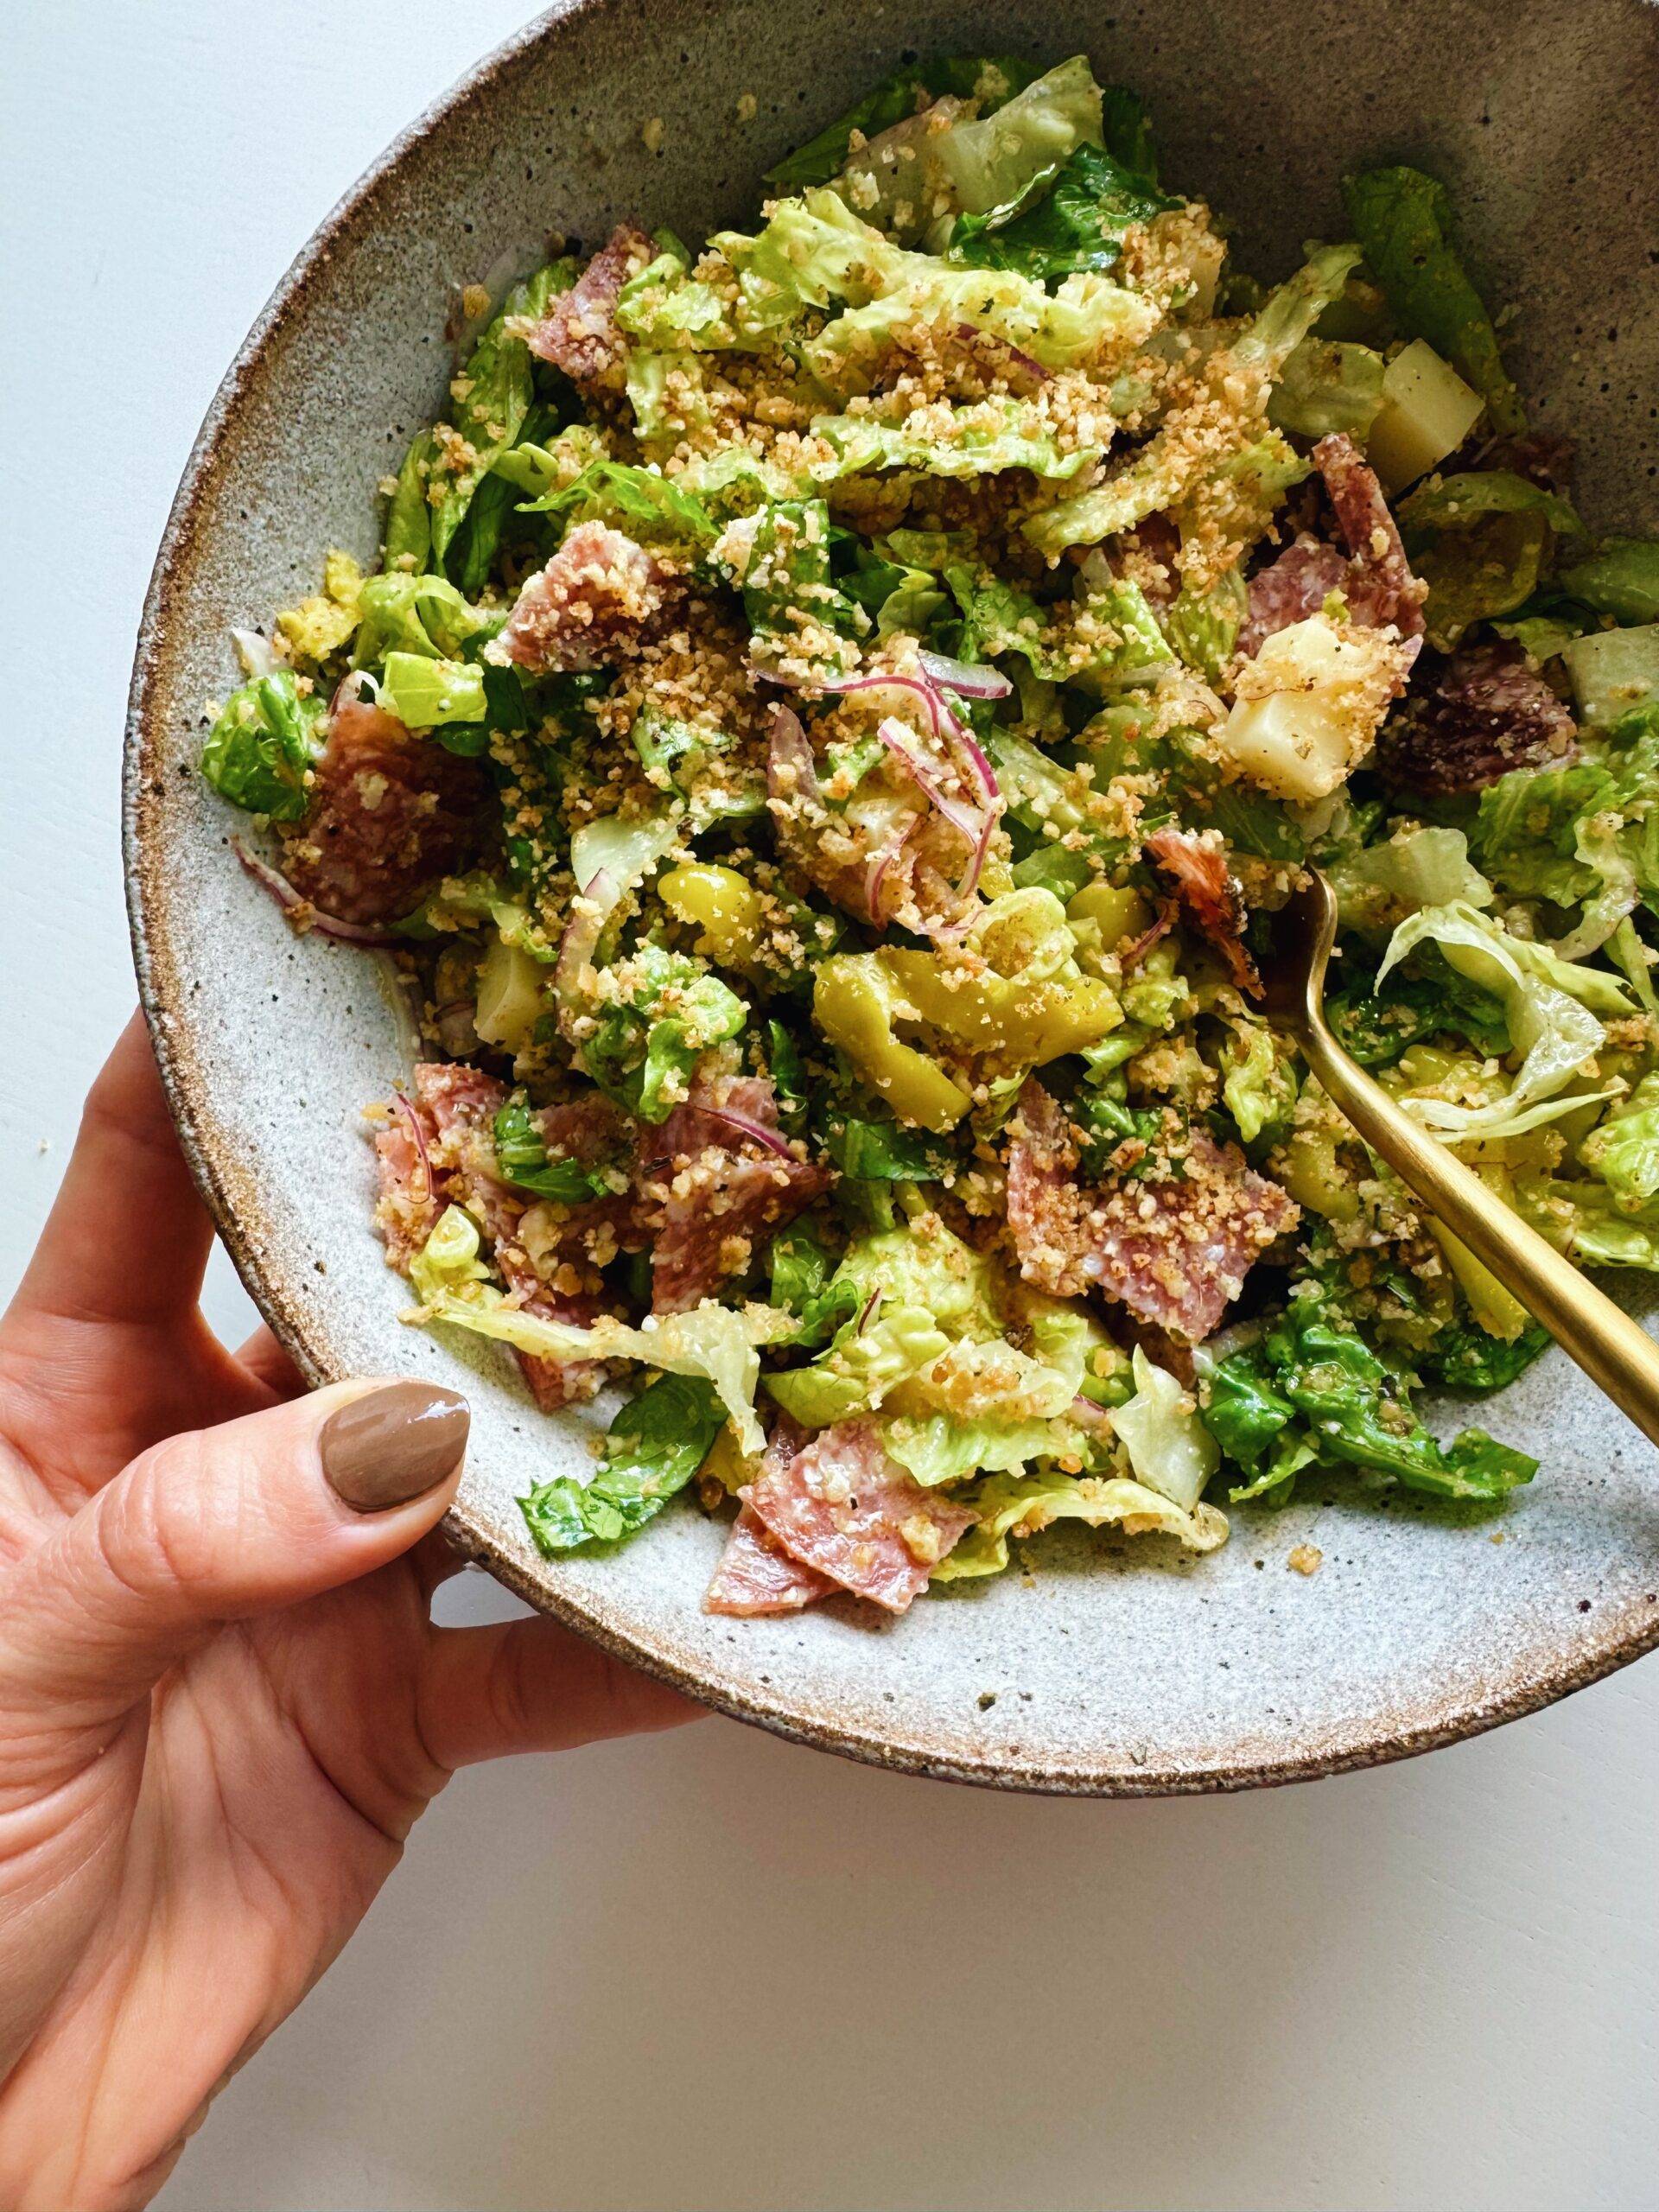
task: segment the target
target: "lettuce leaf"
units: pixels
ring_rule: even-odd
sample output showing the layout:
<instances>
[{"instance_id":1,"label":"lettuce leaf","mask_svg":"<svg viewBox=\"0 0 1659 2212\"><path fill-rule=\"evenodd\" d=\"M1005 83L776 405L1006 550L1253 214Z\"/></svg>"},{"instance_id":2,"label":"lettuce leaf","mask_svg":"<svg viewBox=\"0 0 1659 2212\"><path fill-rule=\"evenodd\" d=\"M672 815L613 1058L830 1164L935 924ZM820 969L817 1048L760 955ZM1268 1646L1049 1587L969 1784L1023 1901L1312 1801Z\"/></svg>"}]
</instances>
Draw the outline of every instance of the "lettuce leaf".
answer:
<instances>
[{"instance_id":1,"label":"lettuce leaf","mask_svg":"<svg viewBox=\"0 0 1659 2212\"><path fill-rule=\"evenodd\" d=\"M647 943L618 972L626 976L626 995L601 995L592 1032L584 1036L579 1048L582 1066L603 1091L649 1123L661 1123L685 1096L702 1054L743 1032L749 1008L723 982L694 959Z\"/></svg>"},{"instance_id":2,"label":"lettuce leaf","mask_svg":"<svg viewBox=\"0 0 1659 2212\"><path fill-rule=\"evenodd\" d=\"M436 659L460 659L470 641L493 635L505 618L471 605L456 587L441 575L398 573L376 575L363 581L359 595L359 620L353 655L354 668L375 668L392 652Z\"/></svg>"},{"instance_id":3,"label":"lettuce leaf","mask_svg":"<svg viewBox=\"0 0 1659 2212\"><path fill-rule=\"evenodd\" d=\"M1121 1526L1129 1534L1158 1533L1173 1535L1185 1548L1204 1554L1226 1541L1229 1524L1215 1507L1201 1503L1185 1511L1159 1491L1122 1476L1075 1478L1052 1473L1023 1479L1007 1474L994 1474L964 1497L980 1517L933 1573L931 1581L940 1584L1001 1573L1009 1563L1008 1538L1035 1535L1062 1519L1073 1519L1092 1527Z\"/></svg>"},{"instance_id":4,"label":"lettuce leaf","mask_svg":"<svg viewBox=\"0 0 1659 2212\"><path fill-rule=\"evenodd\" d=\"M1366 346L1308 336L1287 358L1270 398L1268 417L1274 428L1313 439L1347 431L1363 442L1382 406L1384 364L1382 355Z\"/></svg>"},{"instance_id":5,"label":"lettuce leaf","mask_svg":"<svg viewBox=\"0 0 1659 2212\"><path fill-rule=\"evenodd\" d=\"M721 526L707 504L654 469L601 459L589 462L572 481L560 489L550 489L522 506L521 512L547 515L563 536L580 523L594 519L626 530L630 536L650 542L671 541L702 547L713 543Z\"/></svg>"},{"instance_id":6,"label":"lettuce leaf","mask_svg":"<svg viewBox=\"0 0 1659 2212\"><path fill-rule=\"evenodd\" d=\"M960 56L900 69L881 81L850 109L766 173L768 183L794 188L829 183L844 167L854 133L868 139L906 119L925 101L944 96L978 100L982 112L990 113L1031 81L1035 73L1028 63L1014 58Z\"/></svg>"},{"instance_id":7,"label":"lettuce leaf","mask_svg":"<svg viewBox=\"0 0 1659 2212\"><path fill-rule=\"evenodd\" d=\"M1125 232L1184 203L1161 191L1147 176L1132 172L1097 144L1085 143L1033 181L1034 188L1012 213L1001 208L960 219L951 234L948 257L964 265L1011 270L1033 281L1048 283L1083 271L1109 272L1121 258Z\"/></svg>"},{"instance_id":8,"label":"lettuce leaf","mask_svg":"<svg viewBox=\"0 0 1659 2212\"><path fill-rule=\"evenodd\" d=\"M1515 433L1525 429L1526 418L1519 394L1503 365L1494 327L1455 250L1451 200L1440 181L1408 166L1370 171L1344 180L1344 197L1356 235L1402 328L1433 346L1485 400L1492 424L1500 432Z\"/></svg>"},{"instance_id":9,"label":"lettuce leaf","mask_svg":"<svg viewBox=\"0 0 1659 2212\"><path fill-rule=\"evenodd\" d=\"M932 156L952 188L957 207L970 217L1019 204L1027 191L1082 145L1101 144L1102 93L1084 56L1073 56L1029 83L988 116L954 123L936 142Z\"/></svg>"},{"instance_id":10,"label":"lettuce leaf","mask_svg":"<svg viewBox=\"0 0 1659 2212\"><path fill-rule=\"evenodd\" d=\"M557 1360L632 1360L670 1374L703 1376L712 1383L744 1452L759 1453L766 1440L754 1411L754 1395L760 1378L758 1347L781 1340L790 1333L790 1317L755 1306L738 1311L706 1301L688 1313L649 1318L637 1329L606 1316L587 1327L534 1314L505 1301L479 1259L479 1230L461 1209L448 1207L411 1268L411 1281L422 1302L410 1319L456 1325L507 1344L534 1357Z\"/></svg>"},{"instance_id":11,"label":"lettuce leaf","mask_svg":"<svg viewBox=\"0 0 1659 2212\"><path fill-rule=\"evenodd\" d=\"M712 1383L704 1377L664 1373L617 1413L607 1433L604 1460L589 1483L563 1476L538 1485L518 1501L532 1538L543 1554L554 1557L591 1541L618 1541L632 1535L655 1516L698 1472L726 1422L727 1414Z\"/></svg>"},{"instance_id":12,"label":"lettuce leaf","mask_svg":"<svg viewBox=\"0 0 1659 2212\"><path fill-rule=\"evenodd\" d=\"M1396 929L1377 972L1377 985L1420 944L1431 944L1460 975L1503 1000L1510 1037L1524 1057L1506 1092L1485 1104L1471 1105L1408 1092L1401 1100L1405 1109L1448 1142L1518 1135L1607 1092L1560 1094L1601 1043L1605 1033L1596 1014L1626 1014L1636 1010L1622 982L1610 974L1567 963L1542 946L1516 938L1463 901L1421 910Z\"/></svg>"},{"instance_id":13,"label":"lettuce leaf","mask_svg":"<svg viewBox=\"0 0 1659 2212\"><path fill-rule=\"evenodd\" d=\"M1343 1326L1317 1296L1294 1297L1266 1341L1277 1390L1306 1421L1320 1459L1342 1460L1444 1499L1497 1500L1532 1478L1538 1462L1472 1428L1443 1447L1411 1414L1402 1382L1352 1331Z\"/></svg>"},{"instance_id":14,"label":"lettuce leaf","mask_svg":"<svg viewBox=\"0 0 1659 2212\"><path fill-rule=\"evenodd\" d=\"M204 743L200 759L201 774L219 794L242 809L279 821L298 821L307 814L312 803L304 781L307 772L322 750L326 704L321 697L300 694L292 671L280 670L241 685L223 705Z\"/></svg>"},{"instance_id":15,"label":"lettuce leaf","mask_svg":"<svg viewBox=\"0 0 1659 2212\"><path fill-rule=\"evenodd\" d=\"M1567 596L1622 626L1659 624L1659 540L1611 537L1601 542L1592 552L1560 569L1556 582Z\"/></svg>"},{"instance_id":16,"label":"lettuce leaf","mask_svg":"<svg viewBox=\"0 0 1659 2212\"><path fill-rule=\"evenodd\" d=\"M1137 1478L1188 1514L1195 1509L1209 1480L1219 1465L1219 1453L1213 1438L1199 1419L1193 1401L1173 1376L1155 1366L1138 1344L1131 1354L1135 1395L1127 1403L1108 1412L1106 1418L1124 1446Z\"/></svg>"},{"instance_id":17,"label":"lettuce leaf","mask_svg":"<svg viewBox=\"0 0 1659 2212\"><path fill-rule=\"evenodd\" d=\"M925 428L849 415L822 416L812 421L812 434L826 442L835 455L834 480L888 468L910 468L934 476L958 480L1020 467L1049 480L1067 480L1094 464L1103 447L1064 448L1031 402L1010 396L949 409L946 427L938 427L939 409L928 410Z\"/></svg>"},{"instance_id":18,"label":"lettuce leaf","mask_svg":"<svg viewBox=\"0 0 1659 2212\"><path fill-rule=\"evenodd\" d=\"M463 443L464 460L451 468L440 458L429 473L439 495L431 502L430 546L438 562L442 563L480 489L499 456L517 442L534 398L533 361L524 339L508 330L509 321L522 317L540 320L552 299L575 284L579 264L566 257L546 265L511 289L501 308L480 337L452 385L450 420ZM484 550L483 566L486 574L493 543Z\"/></svg>"}]
</instances>

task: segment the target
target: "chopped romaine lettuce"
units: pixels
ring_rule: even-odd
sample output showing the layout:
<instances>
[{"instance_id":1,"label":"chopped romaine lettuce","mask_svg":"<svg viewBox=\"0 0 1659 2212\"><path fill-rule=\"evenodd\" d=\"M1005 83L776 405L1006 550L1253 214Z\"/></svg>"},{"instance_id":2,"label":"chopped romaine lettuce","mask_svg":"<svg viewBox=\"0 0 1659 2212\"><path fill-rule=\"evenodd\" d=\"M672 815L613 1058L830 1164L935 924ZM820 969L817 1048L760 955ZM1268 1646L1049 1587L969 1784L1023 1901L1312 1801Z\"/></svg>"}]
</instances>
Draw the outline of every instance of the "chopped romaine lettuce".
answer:
<instances>
[{"instance_id":1,"label":"chopped romaine lettuce","mask_svg":"<svg viewBox=\"0 0 1659 2212\"><path fill-rule=\"evenodd\" d=\"M244 683L224 703L204 743L200 762L202 775L221 795L238 806L280 822L302 819L311 805L305 782L308 771L322 749L323 700L299 691L292 671L281 670Z\"/></svg>"},{"instance_id":2,"label":"chopped romaine lettuce","mask_svg":"<svg viewBox=\"0 0 1659 2212\"><path fill-rule=\"evenodd\" d=\"M1144 176L1130 171L1097 144L1084 143L1056 167L1046 191L1039 175L1035 193L1011 215L1000 209L961 218L950 235L950 258L963 264L1012 270L1033 280L1048 283L1082 271L1108 272L1120 261L1125 232L1182 204Z\"/></svg>"},{"instance_id":3,"label":"chopped romaine lettuce","mask_svg":"<svg viewBox=\"0 0 1659 2212\"><path fill-rule=\"evenodd\" d=\"M1518 392L1503 364L1493 325L1453 246L1451 199L1440 181L1408 166L1366 172L1344 180L1344 196L1355 233L1401 327L1414 337L1427 340L1484 399L1494 428L1505 433L1525 429L1525 414Z\"/></svg>"},{"instance_id":4,"label":"chopped romaine lettuce","mask_svg":"<svg viewBox=\"0 0 1659 2212\"><path fill-rule=\"evenodd\" d=\"M1173 1376L1153 1363L1138 1344L1131 1355L1135 1394L1126 1403L1109 1412L1107 1418L1126 1449L1139 1481L1189 1513L1196 1508L1206 1484L1220 1463L1215 1440L1199 1419L1195 1402Z\"/></svg>"},{"instance_id":5,"label":"chopped romaine lettuce","mask_svg":"<svg viewBox=\"0 0 1659 2212\"><path fill-rule=\"evenodd\" d=\"M588 1483L562 1476L540 1484L518 1500L531 1535L540 1551L552 1557L591 1541L615 1542L634 1535L699 1472L728 1417L713 1384L702 1376L661 1374L617 1413L607 1433L604 1460Z\"/></svg>"},{"instance_id":6,"label":"chopped romaine lettuce","mask_svg":"<svg viewBox=\"0 0 1659 2212\"><path fill-rule=\"evenodd\" d=\"M1622 625L1649 625L1659 621L1659 540L1613 537L1601 541L1594 551L1560 568L1556 581L1567 597Z\"/></svg>"},{"instance_id":7,"label":"chopped romaine lettuce","mask_svg":"<svg viewBox=\"0 0 1659 2212\"><path fill-rule=\"evenodd\" d=\"M483 332L453 383L451 421L457 437L428 463L431 552L442 563L496 460L517 442L534 399L533 365L527 344L507 326L517 318L541 319L552 299L575 283L578 264L568 258L548 264L512 289L499 312ZM494 541L474 550L486 575ZM499 515L493 525L499 537Z\"/></svg>"}]
</instances>

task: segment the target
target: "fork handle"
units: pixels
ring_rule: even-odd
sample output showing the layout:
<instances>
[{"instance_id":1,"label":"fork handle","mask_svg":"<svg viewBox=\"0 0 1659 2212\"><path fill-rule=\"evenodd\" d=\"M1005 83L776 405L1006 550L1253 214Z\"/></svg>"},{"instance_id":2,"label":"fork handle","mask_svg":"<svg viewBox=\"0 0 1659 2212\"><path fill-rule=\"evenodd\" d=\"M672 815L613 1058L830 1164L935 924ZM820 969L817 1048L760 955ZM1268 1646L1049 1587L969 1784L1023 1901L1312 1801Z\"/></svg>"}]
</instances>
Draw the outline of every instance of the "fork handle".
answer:
<instances>
[{"instance_id":1,"label":"fork handle","mask_svg":"<svg viewBox=\"0 0 1659 2212\"><path fill-rule=\"evenodd\" d=\"M1659 1345L1626 1313L1494 1193L1450 1148L1415 1123L1337 1041L1323 1021L1305 1020L1297 1026L1304 1056L1324 1088L1359 1134L1437 1218L1478 1257L1585 1371L1656 1444L1659 1444Z\"/></svg>"}]
</instances>

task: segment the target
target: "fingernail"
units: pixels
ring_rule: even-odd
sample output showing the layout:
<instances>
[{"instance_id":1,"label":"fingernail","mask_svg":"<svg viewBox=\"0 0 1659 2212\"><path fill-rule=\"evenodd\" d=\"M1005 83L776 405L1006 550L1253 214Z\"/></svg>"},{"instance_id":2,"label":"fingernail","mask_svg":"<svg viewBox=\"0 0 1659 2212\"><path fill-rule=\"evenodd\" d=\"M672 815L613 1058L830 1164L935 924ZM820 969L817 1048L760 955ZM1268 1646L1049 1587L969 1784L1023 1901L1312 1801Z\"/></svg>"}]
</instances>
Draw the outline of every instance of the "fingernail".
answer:
<instances>
[{"instance_id":1,"label":"fingernail","mask_svg":"<svg viewBox=\"0 0 1659 2212\"><path fill-rule=\"evenodd\" d=\"M437 1385L411 1380L385 1385L353 1400L330 1414L321 1433L318 1444L324 1473L337 1494L355 1510L371 1512L398 1505L423 1495L449 1476L459 1464L466 1446L470 1424L469 1407L460 1395Z\"/></svg>"}]
</instances>

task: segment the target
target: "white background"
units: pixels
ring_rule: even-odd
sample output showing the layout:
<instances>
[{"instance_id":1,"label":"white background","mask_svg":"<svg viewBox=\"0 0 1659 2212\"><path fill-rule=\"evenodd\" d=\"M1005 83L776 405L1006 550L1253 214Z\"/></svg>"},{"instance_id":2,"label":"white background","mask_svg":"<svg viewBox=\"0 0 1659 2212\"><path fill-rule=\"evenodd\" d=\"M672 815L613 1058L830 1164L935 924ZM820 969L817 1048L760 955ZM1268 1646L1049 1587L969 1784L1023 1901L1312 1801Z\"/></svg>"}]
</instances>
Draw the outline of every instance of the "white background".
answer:
<instances>
[{"instance_id":1,"label":"white background","mask_svg":"<svg viewBox=\"0 0 1659 2212\"><path fill-rule=\"evenodd\" d=\"M863 1770L718 1719L675 1737L464 1774L429 1816L363 1931L318 1992L223 2098L162 2200L171 2212L356 2212L356 2208L1159 2208L1643 2209L1656 2203L1654 1860L1659 1784L1659 1669L1649 1662L1535 1719L1424 1762L1276 1794L1134 1806L1008 1799ZM50 1201L85 1086L132 1001L117 839L119 738L131 644L153 551L187 449L223 367L289 260L332 202L402 124L521 16L515 0L21 0L0 98L0 293L7 305L0 939L7 1043L0 1091L0 1283L11 1283ZM222 1261L213 1282L215 1318L239 1331L249 1310ZM472 1579L454 1601L475 1611L505 1602Z\"/></svg>"}]
</instances>

